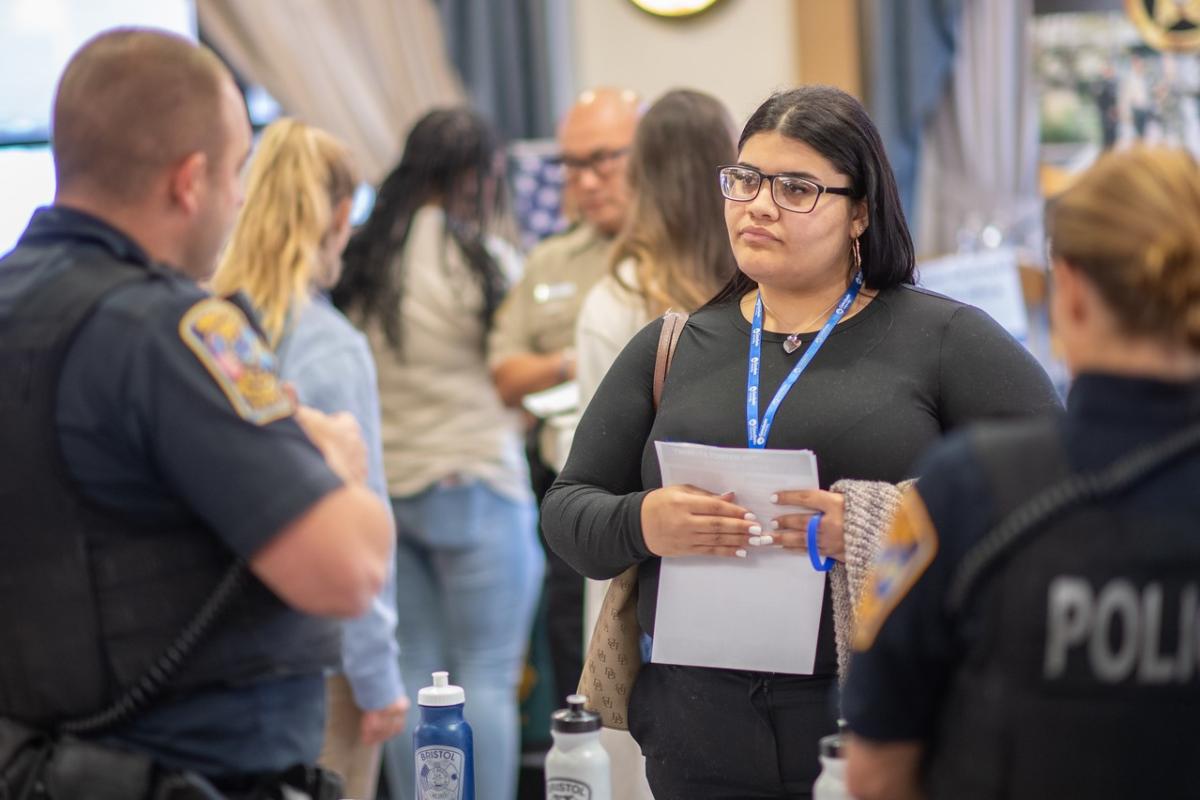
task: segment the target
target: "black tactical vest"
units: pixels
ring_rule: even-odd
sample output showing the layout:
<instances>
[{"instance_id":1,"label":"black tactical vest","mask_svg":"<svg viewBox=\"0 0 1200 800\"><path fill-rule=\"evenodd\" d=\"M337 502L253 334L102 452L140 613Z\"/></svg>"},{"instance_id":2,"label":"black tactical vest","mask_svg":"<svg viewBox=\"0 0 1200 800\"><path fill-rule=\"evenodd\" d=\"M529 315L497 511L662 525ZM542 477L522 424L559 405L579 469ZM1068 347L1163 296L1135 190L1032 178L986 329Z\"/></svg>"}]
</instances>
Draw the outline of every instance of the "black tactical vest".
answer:
<instances>
[{"instance_id":1,"label":"black tactical vest","mask_svg":"<svg viewBox=\"0 0 1200 800\"><path fill-rule=\"evenodd\" d=\"M59 373L73 336L107 292L131 282L160 279L151 268L123 263L90 247L86 264L75 263L70 245L21 243L51 276L30 289L12 314L0 320L0 568L0 715L45 727L98 711L138 678L173 642L233 563L233 555L199 520L178 529L148 527L98 508L81 495L62 460L54 421ZM249 681L268 676L311 673L336 663L339 649L339 626L289 609L252 576L168 686L173 693L205 685Z\"/></svg>"},{"instance_id":2,"label":"black tactical vest","mask_svg":"<svg viewBox=\"0 0 1200 800\"><path fill-rule=\"evenodd\" d=\"M1067 503L1062 492L1045 491L1069 478L1085 484L1068 466L1060 427L1046 422L978 434L974 449L985 470L1001 524L963 559L951 584L948 608L971 643L950 688L928 764L931 798L1114 798L1200 796L1200 537L1196 501L1191 498L1153 509L1153 504L1131 502L1154 481L1169 481L1184 460L1198 458L1196 447L1114 492L1084 490L1087 501Z\"/></svg>"}]
</instances>

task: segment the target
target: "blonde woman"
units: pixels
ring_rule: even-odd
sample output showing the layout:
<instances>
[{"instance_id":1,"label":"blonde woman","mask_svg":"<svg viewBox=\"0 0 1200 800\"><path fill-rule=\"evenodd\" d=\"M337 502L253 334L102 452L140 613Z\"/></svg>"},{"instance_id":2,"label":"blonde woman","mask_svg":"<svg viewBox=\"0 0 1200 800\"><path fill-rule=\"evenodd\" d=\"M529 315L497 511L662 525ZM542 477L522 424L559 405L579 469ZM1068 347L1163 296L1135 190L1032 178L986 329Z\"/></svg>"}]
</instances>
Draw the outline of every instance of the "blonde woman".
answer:
<instances>
[{"instance_id":1,"label":"blonde woman","mask_svg":"<svg viewBox=\"0 0 1200 800\"><path fill-rule=\"evenodd\" d=\"M1047 216L1053 267L1052 324L1066 364L1075 377L1065 414L1037 422L1012 422L955 436L928 454L864 599L844 707L855 736L849 751L848 783L857 798L1104 798L1197 796L1197 609L1200 556L1200 305L1200 165L1186 150L1136 148L1106 155L1050 205Z\"/></svg>"},{"instance_id":2,"label":"blonde woman","mask_svg":"<svg viewBox=\"0 0 1200 800\"><path fill-rule=\"evenodd\" d=\"M366 341L322 294L337 281L341 270L341 254L350 235L349 217L356 180L348 152L332 135L286 118L266 128L249 168L245 202L212 284L219 294L242 293L255 308L268 342L280 360L280 375L294 386L300 402L327 413L349 412L362 428L369 452L369 485L382 498L387 499L379 432L379 414L374 361ZM382 742L402 730L409 703L400 676L395 630L394 575L390 576L367 614L344 625L342 675L331 677L327 686L327 727L322 763L347 778L345 797L374 798Z\"/></svg>"}]
</instances>

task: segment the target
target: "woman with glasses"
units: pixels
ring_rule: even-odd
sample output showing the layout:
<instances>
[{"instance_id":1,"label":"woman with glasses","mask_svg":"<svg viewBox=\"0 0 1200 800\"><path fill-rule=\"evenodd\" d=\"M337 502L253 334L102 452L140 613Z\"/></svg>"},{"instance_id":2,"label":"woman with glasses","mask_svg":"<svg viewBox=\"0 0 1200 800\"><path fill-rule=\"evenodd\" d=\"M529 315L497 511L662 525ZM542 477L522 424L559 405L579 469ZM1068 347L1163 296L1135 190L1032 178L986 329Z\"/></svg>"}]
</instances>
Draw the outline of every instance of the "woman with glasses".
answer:
<instances>
[{"instance_id":1,"label":"woman with glasses","mask_svg":"<svg viewBox=\"0 0 1200 800\"><path fill-rule=\"evenodd\" d=\"M556 551L588 577L608 578L638 564L638 624L652 638L661 559L710 555L745 559L753 547L778 547L805 553L810 525L818 549L803 560L835 562L822 601L814 667L809 674L780 674L650 663L642 667L630 697L629 728L645 753L650 787L659 798L749 798L808 797L818 769L818 739L835 729L832 696L848 653L853 599L899 498L898 483L912 477L914 461L947 431L981 419L1042 414L1060 405L1043 370L999 325L977 309L913 288L914 258L893 175L874 126L856 99L829 87L804 87L770 97L747 122L738 143L737 162L721 168L712 188L725 196L725 222L738 271L722 290L690 319L681 333L657 413L651 396L661 322L645 327L621 353L580 421L570 459L543 505L543 528ZM685 486L662 486L655 441L681 441L736 448L810 449L818 461L821 490L777 492L779 506L804 506L809 512L754 520L735 498ZM790 608L767 607L760 614L790 614Z\"/></svg>"},{"instance_id":2,"label":"woman with glasses","mask_svg":"<svg viewBox=\"0 0 1200 800\"><path fill-rule=\"evenodd\" d=\"M490 799L512 800L517 788L519 730L517 688L544 565L517 417L502 405L485 364L485 339L509 279L503 255L513 252L490 234L502 198L501 147L489 123L466 107L429 111L409 132L401 160L380 187L372 213L347 246L344 273L333 298L367 334L378 368L385 468L397 526L396 587L401 671L413 705L432 671L445 669L467 694L466 714L475 736L475 782ZM384 761L392 798L411 798L415 784L411 716L406 731L387 745Z\"/></svg>"}]
</instances>

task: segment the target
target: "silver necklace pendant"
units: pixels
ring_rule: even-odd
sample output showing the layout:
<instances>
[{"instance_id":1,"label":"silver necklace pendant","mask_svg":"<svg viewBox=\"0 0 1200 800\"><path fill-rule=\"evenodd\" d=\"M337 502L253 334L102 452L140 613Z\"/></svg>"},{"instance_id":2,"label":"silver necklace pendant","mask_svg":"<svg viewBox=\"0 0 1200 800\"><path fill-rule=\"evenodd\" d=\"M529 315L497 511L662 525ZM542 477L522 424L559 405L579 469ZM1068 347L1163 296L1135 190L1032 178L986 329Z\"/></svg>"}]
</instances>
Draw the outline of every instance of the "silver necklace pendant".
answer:
<instances>
[{"instance_id":1,"label":"silver necklace pendant","mask_svg":"<svg viewBox=\"0 0 1200 800\"><path fill-rule=\"evenodd\" d=\"M782 346L785 352L790 355L800 348L802 344L799 333L793 333L785 339Z\"/></svg>"}]
</instances>

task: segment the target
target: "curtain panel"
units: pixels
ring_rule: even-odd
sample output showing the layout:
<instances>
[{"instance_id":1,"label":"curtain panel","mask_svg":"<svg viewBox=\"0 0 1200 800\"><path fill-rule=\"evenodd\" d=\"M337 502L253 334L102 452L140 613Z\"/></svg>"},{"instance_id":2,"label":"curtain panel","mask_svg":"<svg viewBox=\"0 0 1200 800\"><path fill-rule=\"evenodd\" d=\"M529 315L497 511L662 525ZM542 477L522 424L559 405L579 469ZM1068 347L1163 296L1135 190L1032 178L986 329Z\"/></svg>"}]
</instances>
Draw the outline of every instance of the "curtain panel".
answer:
<instances>
[{"instance_id":1,"label":"curtain panel","mask_svg":"<svg viewBox=\"0 0 1200 800\"><path fill-rule=\"evenodd\" d=\"M1029 28L1032 17L1032 0L973 0L965 5L959 28L959 43L949 84L938 107L924 130L919 163L916 224L912 225L919 255L930 256L979 247L982 229L993 226L1007 244L1038 250L1041 242L1041 203L1037 179L1038 143L1038 113Z\"/></svg>"},{"instance_id":2,"label":"curtain panel","mask_svg":"<svg viewBox=\"0 0 1200 800\"><path fill-rule=\"evenodd\" d=\"M464 102L463 87L448 58L438 11L430 0L354 0L345 3L326 0L197 0L197 12L202 32L243 77L266 88L291 116L326 130L342 139L352 149L365 179L378 184L398 159L407 131L420 116L433 107Z\"/></svg>"}]
</instances>

